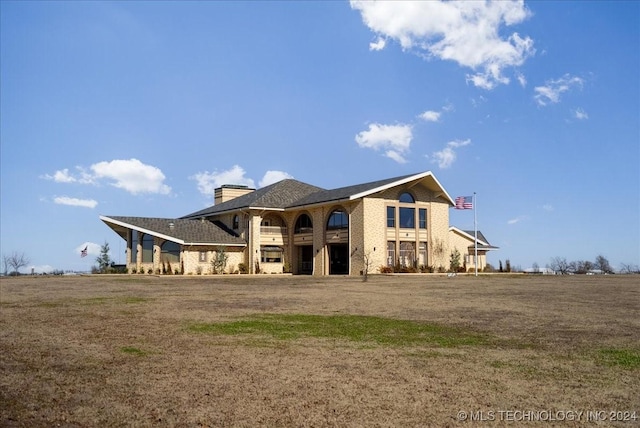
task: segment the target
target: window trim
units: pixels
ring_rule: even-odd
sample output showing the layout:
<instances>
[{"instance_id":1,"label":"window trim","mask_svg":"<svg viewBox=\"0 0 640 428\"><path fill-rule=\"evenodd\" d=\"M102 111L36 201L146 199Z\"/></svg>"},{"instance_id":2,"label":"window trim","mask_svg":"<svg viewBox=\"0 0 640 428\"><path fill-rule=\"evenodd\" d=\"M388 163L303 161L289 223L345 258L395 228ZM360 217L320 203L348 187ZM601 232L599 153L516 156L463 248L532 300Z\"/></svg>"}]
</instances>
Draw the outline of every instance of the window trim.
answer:
<instances>
[{"instance_id":1,"label":"window trim","mask_svg":"<svg viewBox=\"0 0 640 428\"><path fill-rule=\"evenodd\" d=\"M339 208L332 210L332 211L327 220L326 226L326 230L345 230L349 228L349 217L346 210ZM345 219L346 223L341 223L338 225L330 225L331 221L335 215L339 213Z\"/></svg>"},{"instance_id":2,"label":"window trim","mask_svg":"<svg viewBox=\"0 0 640 428\"><path fill-rule=\"evenodd\" d=\"M398 198L398 202L403 203L415 204L416 200L414 196L409 192L405 191L406 192L401 193L399 197ZM409 201L405 200L403 200L403 198L405 195L409 197L410 199Z\"/></svg>"},{"instance_id":3,"label":"window trim","mask_svg":"<svg viewBox=\"0 0 640 428\"><path fill-rule=\"evenodd\" d=\"M274 246L264 246L260 248L260 263L282 263L284 259L284 250L282 247ZM278 253L281 255L278 257L266 257L267 253Z\"/></svg>"},{"instance_id":4,"label":"window trim","mask_svg":"<svg viewBox=\"0 0 640 428\"><path fill-rule=\"evenodd\" d=\"M387 226L385 227L390 228L395 228L396 226L396 209L397 207L392 205L388 205L386 208L386 216L387 220L386 222ZM391 217L389 216L390 212L391 210L393 215Z\"/></svg>"}]
</instances>

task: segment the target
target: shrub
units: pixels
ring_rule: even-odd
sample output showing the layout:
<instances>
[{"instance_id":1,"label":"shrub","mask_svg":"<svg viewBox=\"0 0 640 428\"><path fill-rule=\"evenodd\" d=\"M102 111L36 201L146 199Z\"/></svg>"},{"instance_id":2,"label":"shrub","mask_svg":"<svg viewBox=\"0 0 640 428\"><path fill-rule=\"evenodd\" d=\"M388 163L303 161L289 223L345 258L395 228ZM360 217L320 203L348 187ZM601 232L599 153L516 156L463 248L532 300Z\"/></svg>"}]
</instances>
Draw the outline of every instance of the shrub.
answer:
<instances>
[{"instance_id":1,"label":"shrub","mask_svg":"<svg viewBox=\"0 0 640 428\"><path fill-rule=\"evenodd\" d=\"M382 274L391 273L395 272L394 271L393 267L389 266L380 266L378 269L378 271Z\"/></svg>"},{"instance_id":2,"label":"shrub","mask_svg":"<svg viewBox=\"0 0 640 428\"><path fill-rule=\"evenodd\" d=\"M243 263L239 263L238 265L238 269L240 274L245 274L249 271L247 271L247 266Z\"/></svg>"}]
</instances>

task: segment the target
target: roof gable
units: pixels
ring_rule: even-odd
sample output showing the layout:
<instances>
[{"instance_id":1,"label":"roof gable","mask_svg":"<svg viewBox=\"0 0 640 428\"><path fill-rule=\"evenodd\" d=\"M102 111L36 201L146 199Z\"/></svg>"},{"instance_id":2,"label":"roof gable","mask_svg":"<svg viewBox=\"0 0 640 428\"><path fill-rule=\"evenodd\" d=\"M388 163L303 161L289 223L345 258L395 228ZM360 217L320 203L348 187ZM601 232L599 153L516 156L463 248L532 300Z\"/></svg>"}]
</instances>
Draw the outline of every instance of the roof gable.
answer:
<instances>
[{"instance_id":1,"label":"roof gable","mask_svg":"<svg viewBox=\"0 0 640 428\"><path fill-rule=\"evenodd\" d=\"M378 193L391 188L413 182L420 183L453 207L453 200L430 171L407 175L328 190L293 179L286 179L230 200L181 217L183 219L195 219L215 215L220 213L245 209L262 209L281 210L345 200L354 200Z\"/></svg>"},{"instance_id":2,"label":"roof gable","mask_svg":"<svg viewBox=\"0 0 640 428\"><path fill-rule=\"evenodd\" d=\"M462 230L456 227L453 226L449 227L449 231L457 234L463 237L471 242L471 246L473 246L475 239L475 231L471 230ZM485 249L498 249L499 247L492 246L482 233L478 229L477 234L479 249L481 245Z\"/></svg>"},{"instance_id":3,"label":"roof gable","mask_svg":"<svg viewBox=\"0 0 640 428\"><path fill-rule=\"evenodd\" d=\"M444 198L450 205L454 205L453 201L431 172L427 171L419 174L413 174L344 187L331 190L325 190L314 193L302 199L291 205L291 207L296 207L342 200L353 200L361 198L398 186L415 181L424 181L425 186L436 193L436 195Z\"/></svg>"}]
</instances>

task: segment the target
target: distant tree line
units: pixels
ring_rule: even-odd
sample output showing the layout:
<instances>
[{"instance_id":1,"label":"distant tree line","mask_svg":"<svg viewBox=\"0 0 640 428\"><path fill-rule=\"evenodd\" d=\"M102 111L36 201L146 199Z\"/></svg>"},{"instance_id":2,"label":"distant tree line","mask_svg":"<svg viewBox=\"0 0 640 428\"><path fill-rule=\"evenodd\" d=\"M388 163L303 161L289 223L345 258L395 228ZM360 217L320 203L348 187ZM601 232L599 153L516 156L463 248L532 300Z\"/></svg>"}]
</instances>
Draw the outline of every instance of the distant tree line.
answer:
<instances>
[{"instance_id":1,"label":"distant tree line","mask_svg":"<svg viewBox=\"0 0 640 428\"><path fill-rule=\"evenodd\" d=\"M612 268L608 259L602 255L598 255L594 261L585 260L569 261L563 257L553 257L547 267L559 274L585 274L594 271L599 271L606 274L616 273L613 268ZM628 264L623 264L620 273L640 273L640 269L636 266Z\"/></svg>"}]
</instances>

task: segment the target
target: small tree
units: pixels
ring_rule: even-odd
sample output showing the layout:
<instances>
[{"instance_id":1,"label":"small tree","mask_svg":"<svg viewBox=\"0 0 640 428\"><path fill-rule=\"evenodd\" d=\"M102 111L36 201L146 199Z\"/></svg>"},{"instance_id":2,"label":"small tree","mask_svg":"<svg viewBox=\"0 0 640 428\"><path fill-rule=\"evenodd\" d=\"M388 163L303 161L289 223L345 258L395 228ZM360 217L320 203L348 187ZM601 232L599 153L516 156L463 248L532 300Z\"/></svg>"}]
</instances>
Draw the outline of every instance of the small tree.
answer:
<instances>
[{"instance_id":1,"label":"small tree","mask_svg":"<svg viewBox=\"0 0 640 428\"><path fill-rule=\"evenodd\" d=\"M458 272L460 267L460 260L461 256L460 253L457 248L451 253L450 258L450 270L453 272Z\"/></svg>"},{"instance_id":2,"label":"small tree","mask_svg":"<svg viewBox=\"0 0 640 428\"><path fill-rule=\"evenodd\" d=\"M226 252L226 247L222 246L218 246L216 250L215 254L211 262L212 268L212 273L215 274L219 273L223 273L226 267L228 260L229 256Z\"/></svg>"},{"instance_id":3,"label":"small tree","mask_svg":"<svg viewBox=\"0 0 640 428\"><path fill-rule=\"evenodd\" d=\"M363 282L367 282L368 280L368 274L370 269L371 269L373 262L373 258L371 254L371 251L363 251L362 255L363 259Z\"/></svg>"},{"instance_id":4,"label":"small tree","mask_svg":"<svg viewBox=\"0 0 640 428\"><path fill-rule=\"evenodd\" d=\"M506 259L505 264L505 271L509 273L510 272L512 271L510 259Z\"/></svg>"},{"instance_id":5,"label":"small tree","mask_svg":"<svg viewBox=\"0 0 640 428\"><path fill-rule=\"evenodd\" d=\"M111 264L111 260L109 254L110 248L109 250L109 245L105 240L105 243L101 246L100 251L100 255L96 258L96 262L98 265L98 269L100 273L107 273L109 270Z\"/></svg>"},{"instance_id":6,"label":"small tree","mask_svg":"<svg viewBox=\"0 0 640 428\"><path fill-rule=\"evenodd\" d=\"M5 274L9 273L12 274L19 275L19 269L28 265L30 262L29 258L23 253L19 253L14 251L8 256L3 256L3 262L5 266ZM7 272L9 267L13 270L11 272Z\"/></svg>"}]
</instances>

